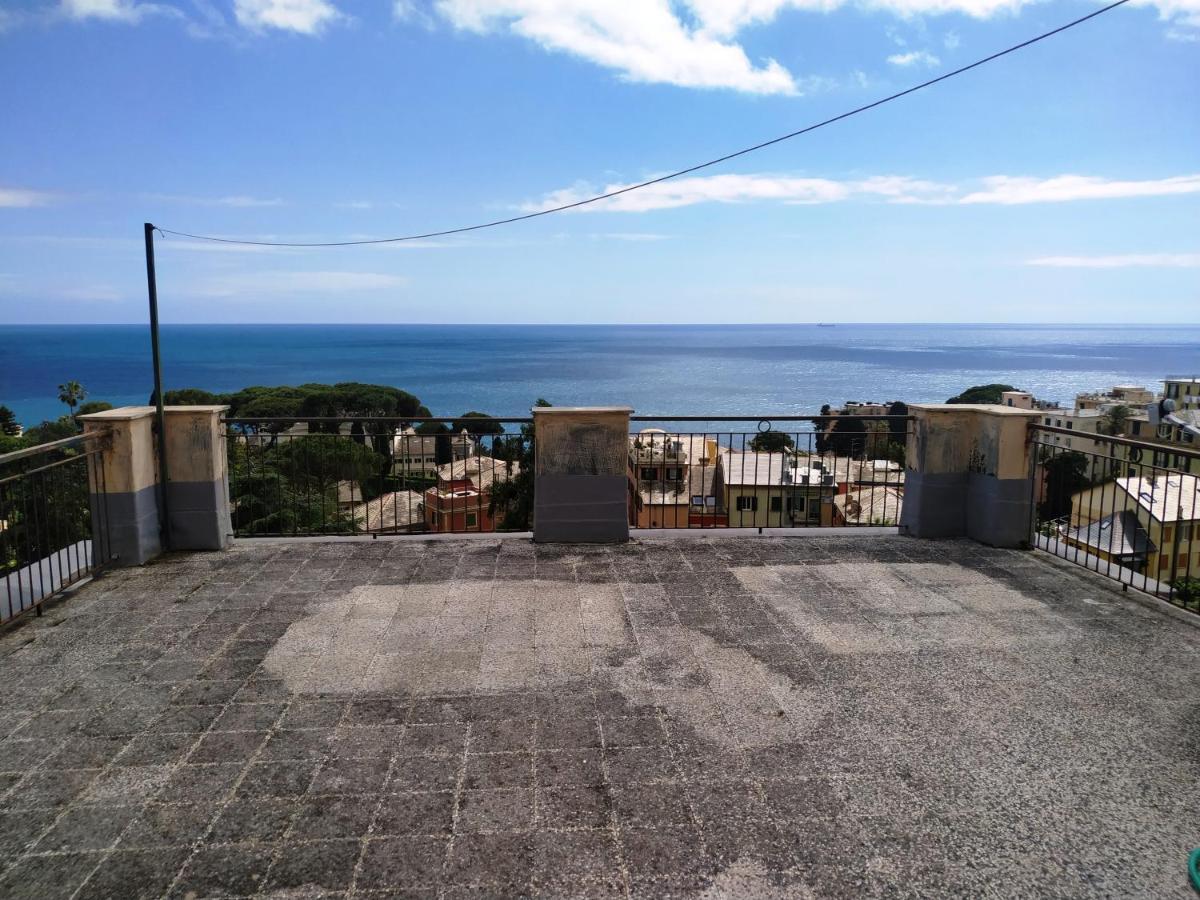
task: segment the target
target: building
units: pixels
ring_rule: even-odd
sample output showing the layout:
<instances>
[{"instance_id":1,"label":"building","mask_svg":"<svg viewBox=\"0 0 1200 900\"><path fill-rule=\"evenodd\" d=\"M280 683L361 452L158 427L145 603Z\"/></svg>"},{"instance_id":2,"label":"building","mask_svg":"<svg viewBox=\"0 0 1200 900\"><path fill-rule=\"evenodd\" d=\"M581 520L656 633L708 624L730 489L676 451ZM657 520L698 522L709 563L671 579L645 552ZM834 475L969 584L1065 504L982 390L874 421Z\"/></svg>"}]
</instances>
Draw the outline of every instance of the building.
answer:
<instances>
[{"instance_id":1,"label":"building","mask_svg":"<svg viewBox=\"0 0 1200 900\"><path fill-rule=\"evenodd\" d=\"M642 528L710 527L727 524L723 499L723 483L720 451L715 437L696 434L669 434L659 429L645 429L630 438L629 472L630 482L630 525Z\"/></svg>"},{"instance_id":2,"label":"building","mask_svg":"<svg viewBox=\"0 0 1200 900\"><path fill-rule=\"evenodd\" d=\"M1156 558L1156 549L1134 512L1130 510L1123 510L1108 515L1096 521L1066 529L1061 535L1063 542L1098 558L1144 574L1150 558Z\"/></svg>"},{"instance_id":3,"label":"building","mask_svg":"<svg viewBox=\"0 0 1200 900\"><path fill-rule=\"evenodd\" d=\"M413 491L398 491L383 494L356 507L354 513L357 530L373 533L404 533L424 530L426 526L422 504L422 495Z\"/></svg>"},{"instance_id":4,"label":"building","mask_svg":"<svg viewBox=\"0 0 1200 900\"><path fill-rule=\"evenodd\" d=\"M1200 410L1200 377L1170 376L1164 379L1164 398L1174 401L1176 411L1187 410Z\"/></svg>"},{"instance_id":5,"label":"building","mask_svg":"<svg viewBox=\"0 0 1200 900\"><path fill-rule=\"evenodd\" d=\"M839 488L833 475L809 463L809 458L789 453L744 453L722 450L722 466L728 522L731 527L789 527L795 525L833 525L833 500Z\"/></svg>"},{"instance_id":6,"label":"building","mask_svg":"<svg viewBox=\"0 0 1200 900\"><path fill-rule=\"evenodd\" d=\"M398 477L421 478L431 479L437 477L438 461L438 440L448 443L450 459L460 460L480 452L475 439L465 430L451 437L444 435L420 435L410 426L399 431L392 439L392 474Z\"/></svg>"},{"instance_id":7,"label":"building","mask_svg":"<svg viewBox=\"0 0 1200 900\"><path fill-rule=\"evenodd\" d=\"M499 516L494 517L490 509L492 488L495 483L515 478L520 473L520 464L483 456L472 456L438 467L436 484L424 491L422 507L426 526L431 532L472 531L490 532L495 530Z\"/></svg>"},{"instance_id":8,"label":"building","mask_svg":"<svg viewBox=\"0 0 1200 900\"><path fill-rule=\"evenodd\" d=\"M853 525L893 526L899 524L903 501L902 492L895 487L879 486L852 490L836 495L833 500L833 524L838 526Z\"/></svg>"},{"instance_id":9,"label":"building","mask_svg":"<svg viewBox=\"0 0 1200 900\"><path fill-rule=\"evenodd\" d=\"M1081 492L1073 497L1070 527L1075 532L1112 518L1115 513L1129 512L1133 514L1145 536L1145 574L1160 581L1171 581L1180 576L1200 577L1200 476L1172 472L1150 477L1128 477L1118 478ZM1142 542L1123 518L1120 528L1134 554ZM1083 542L1086 535L1076 538Z\"/></svg>"},{"instance_id":10,"label":"building","mask_svg":"<svg viewBox=\"0 0 1200 900\"><path fill-rule=\"evenodd\" d=\"M1121 405L1140 410L1156 399L1154 393L1145 387L1138 385L1117 385L1107 392L1093 392L1078 394L1075 399L1075 410L1106 410L1115 406Z\"/></svg>"},{"instance_id":11,"label":"building","mask_svg":"<svg viewBox=\"0 0 1200 900\"><path fill-rule=\"evenodd\" d=\"M1033 395L1027 391L1002 391L1000 402L1004 405L1016 408L1031 410L1035 408L1035 401Z\"/></svg>"}]
</instances>

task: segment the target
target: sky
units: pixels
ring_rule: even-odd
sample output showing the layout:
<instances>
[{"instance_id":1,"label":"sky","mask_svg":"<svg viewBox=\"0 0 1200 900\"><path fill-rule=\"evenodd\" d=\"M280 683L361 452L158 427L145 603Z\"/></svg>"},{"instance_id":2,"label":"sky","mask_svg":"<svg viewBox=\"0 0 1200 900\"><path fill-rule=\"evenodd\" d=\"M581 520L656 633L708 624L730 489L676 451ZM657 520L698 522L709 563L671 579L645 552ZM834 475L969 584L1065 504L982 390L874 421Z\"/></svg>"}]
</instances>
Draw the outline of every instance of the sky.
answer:
<instances>
[{"instance_id":1,"label":"sky","mask_svg":"<svg viewBox=\"0 0 1200 900\"><path fill-rule=\"evenodd\" d=\"M251 240L328 241L422 233L520 214L660 175L798 129L960 66L1098 8L1097 3L1060 0L45 0L0 0L0 322L139 323L147 318L142 226ZM344 249L255 248L163 236L155 242L163 322L665 323L678 322L1200 322L1200 0L1134 0L1075 29L894 103L693 175L579 210L450 238Z\"/></svg>"}]
</instances>

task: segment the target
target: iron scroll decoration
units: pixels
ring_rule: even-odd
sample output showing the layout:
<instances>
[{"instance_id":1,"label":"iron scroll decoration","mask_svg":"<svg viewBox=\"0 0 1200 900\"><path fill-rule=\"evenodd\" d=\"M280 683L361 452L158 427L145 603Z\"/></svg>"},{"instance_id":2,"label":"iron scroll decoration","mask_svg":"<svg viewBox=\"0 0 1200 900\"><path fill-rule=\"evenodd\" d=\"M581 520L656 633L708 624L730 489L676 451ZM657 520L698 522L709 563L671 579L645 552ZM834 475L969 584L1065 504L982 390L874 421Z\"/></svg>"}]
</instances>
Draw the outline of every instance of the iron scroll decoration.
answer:
<instances>
[{"instance_id":1,"label":"iron scroll decoration","mask_svg":"<svg viewBox=\"0 0 1200 900\"><path fill-rule=\"evenodd\" d=\"M765 433L771 431L771 422L767 419L763 419L758 422L757 429L759 433Z\"/></svg>"}]
</instances>

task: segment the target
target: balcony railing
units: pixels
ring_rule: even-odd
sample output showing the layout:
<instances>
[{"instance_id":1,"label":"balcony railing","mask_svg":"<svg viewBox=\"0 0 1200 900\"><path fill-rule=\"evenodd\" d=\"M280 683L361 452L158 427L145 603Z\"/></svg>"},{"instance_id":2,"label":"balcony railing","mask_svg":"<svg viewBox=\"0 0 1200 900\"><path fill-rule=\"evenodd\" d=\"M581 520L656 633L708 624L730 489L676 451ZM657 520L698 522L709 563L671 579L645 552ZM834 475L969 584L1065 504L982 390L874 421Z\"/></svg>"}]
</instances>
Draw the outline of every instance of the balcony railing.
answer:
<instances>
[{"instance_id":1,"label":"balcony railing","mask_svg":"<svg viewBox=\"0 0 1200 900\"><path fill-rule=\"evenodd\" d=\"M1045 426L1031 425L1034 458L1032 545L1194 612L1200 612L1200 473L1200 451Z\"/></svg>"},{"instance_id":2,"label":"balcony railing","mask_svg":"<svg viewBox=\"0 0 1200 900\"><path fill-rule=\"evenodd\" d=\"M528 530L532 513L533 479L533 439L530 419L471 418L469 432L453 431L454 418L399 419L371 417L339 418L233 418L224 420L228 435L230 506L235 537L258 537L321 535L457 533Z\"/></svg>"},{"instance_id":3,"label":"balcony railing","mask_svg":"<svg viewBox=\"0 0 1200 900\"><path fill-rule=\"evenodd\" d=\"M104 468L100 461L102 435L82 435L0 455L0 623L7 622L32 609L41 614L41 605L64 589L94 574L110 560L107 498L104 485Z\"/></svg>"},{"instance_id":4,"label":"balcony railing","mask_svg":"<svg viewBox=\"0 0 1200 900\"><path fill-rule=\"evenodd\" d=\"M632 417L632 422L654 425L630 434L630 526L636 528L759 528L898 526L903 502L905 447L911 425L908 416L850 415L842 416L774 416L768 420L727 417ZM647 457L647 447L679 448L679 459Z\"/></svg>"}]
</instances>

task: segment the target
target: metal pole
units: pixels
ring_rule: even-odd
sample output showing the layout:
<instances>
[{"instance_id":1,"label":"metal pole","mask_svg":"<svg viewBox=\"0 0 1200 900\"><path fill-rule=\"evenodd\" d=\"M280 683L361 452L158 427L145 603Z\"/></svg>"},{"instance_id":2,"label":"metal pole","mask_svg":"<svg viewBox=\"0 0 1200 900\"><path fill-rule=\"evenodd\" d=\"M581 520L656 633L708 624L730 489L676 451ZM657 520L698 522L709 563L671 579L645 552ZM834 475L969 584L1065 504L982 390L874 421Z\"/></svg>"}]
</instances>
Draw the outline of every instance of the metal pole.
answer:
<instances>
[{"instance_id":1,"label":"metal pole","mask_svg":"<svg viewBox=\"0 0 1200 900\"><path fill-rule=\"evenodd\" d=\"M165 422L159 337L158 303L156 282L154 248L154 226L147 222L144 226L144 231L149 307L156 419L158 470L158 500L163 549L170 549L171 540L167 494L168 469L166 455Z\"/></svg>"}]
</instances>

